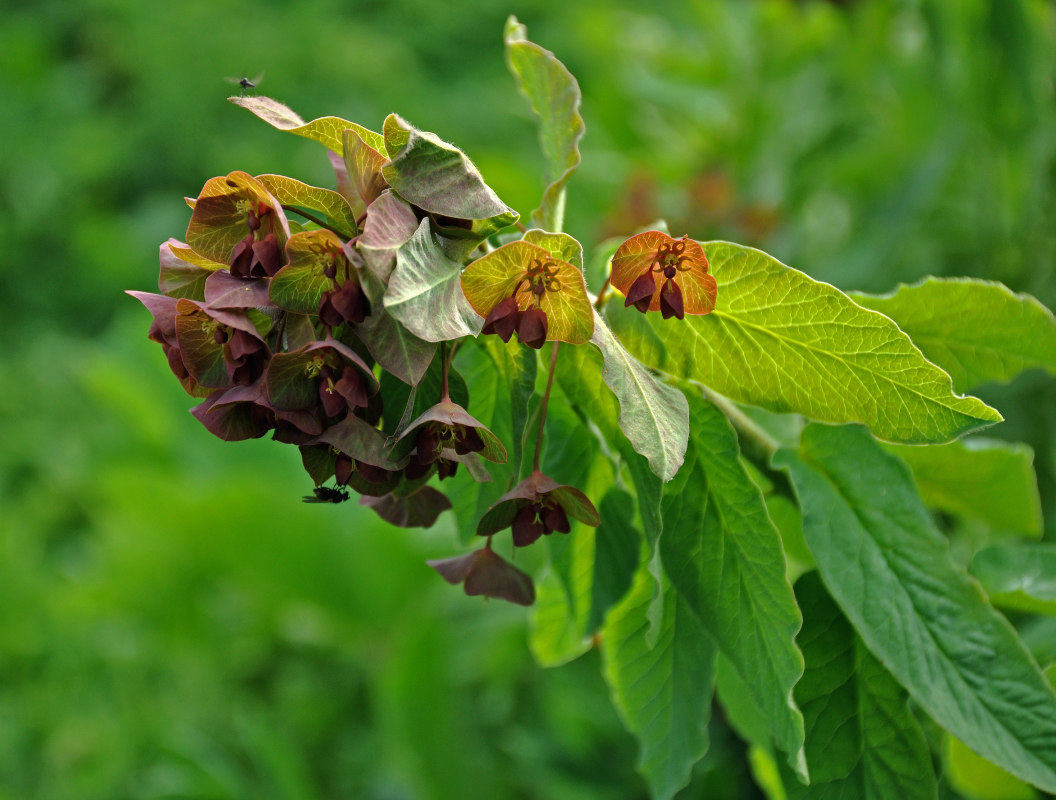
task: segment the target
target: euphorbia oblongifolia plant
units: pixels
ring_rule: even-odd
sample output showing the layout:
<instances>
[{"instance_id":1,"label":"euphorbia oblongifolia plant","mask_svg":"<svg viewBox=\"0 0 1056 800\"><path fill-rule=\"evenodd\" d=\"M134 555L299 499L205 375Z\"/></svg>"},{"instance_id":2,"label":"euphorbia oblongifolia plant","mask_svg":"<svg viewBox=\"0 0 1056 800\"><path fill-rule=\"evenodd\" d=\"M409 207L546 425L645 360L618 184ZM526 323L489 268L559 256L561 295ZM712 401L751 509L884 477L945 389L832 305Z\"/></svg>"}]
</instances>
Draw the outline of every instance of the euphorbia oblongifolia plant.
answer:
<instances>
[{"instance_id":1,"label":"euphorbia oblongifolia plant","mask_svg":"<svg viewBox=\"0 0 1056 800\"><path fill-rule=\"evenodd\" d=\"M845 294L746 246L670 234L661 221L586 260L581 242L562 231L566 185L580 161L579 85L552 53L527 40L524 27L511 17L505 32L508 66L539 119L546 169L542 201L526 220L501 200L462 151L391 113L377 131L333 116L305 122L286 106L260 95L230 98L274 127L324 144L335 173L330 189L281 175L237 172L208 179L195 199L186 234L161 244L159 293L132 292L154 316L150 331L184 390L201 401L191 411L209 432L229 442L264 436L298 447L309 482L287 500L339 505L354 496L394 525L429 527L449 509L469 550L428 564L467 593L536 606L532 646L541 663L558 664L600 645L614 701L643 748L639 767L656 797L672 797L707 747L706 729L716 690L729 726L751 745L760 773L790 796L933 797L937 782L925 741L938 729L1027 782L1056 792L1056 696L1017 634L952 557L928 508L1004 529L987 494L957 500L965 471L999 470L1005 493L1010 469L1021 477L1020 497L1037 498L1029 453L988 440L960 438L1002 420L997 411L963 391L1034 367L1056 372L1056 320L1034 299L985 281L932 279L884 297ZM996 600L1012 581L1000 553L979 552L973 566ZM499 555L528 547L546 549L541 582ZM1027 588L1014 597L1020 611L1052 608ZM846 752L826 751L834 730L849 730ZM1040 517L1025 516L1012 533L1039 535Z\"/></svg>"}]
</instances>

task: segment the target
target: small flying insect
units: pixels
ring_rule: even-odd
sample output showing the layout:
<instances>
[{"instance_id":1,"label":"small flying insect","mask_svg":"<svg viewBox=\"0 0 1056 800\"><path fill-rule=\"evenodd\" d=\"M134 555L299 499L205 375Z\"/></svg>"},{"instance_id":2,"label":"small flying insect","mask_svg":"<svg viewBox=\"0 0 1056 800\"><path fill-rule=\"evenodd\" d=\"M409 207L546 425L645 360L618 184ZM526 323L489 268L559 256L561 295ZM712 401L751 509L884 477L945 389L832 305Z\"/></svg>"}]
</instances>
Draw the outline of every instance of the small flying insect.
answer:
<instances>
[{"instance_id":1,"label":"small flying insect","mask_svg":"<svg viewBox=\"0 0 1056 800\"><path fill-rule=\"evenodd\" d=\"M342 488L334 488L323 486L318 486L313 489L313 495L303 496L303 502L308 503L333 503L335 504L347 501L349 497L347 490Z\"/></svg>"},{"instance_id":2,"label":"small flying insect","mask_svg":"<svg viewBox=\"0 0 1056 800\"><path fill-rule=\"evenodd\" d=\"M240 97L244 96L247 90L251 90L256 88L258 83L263 79L263 73L251 79L244 76L240 78L230 77L226 77L225 80L229 83L241 86Z\"/></svg>"}]
</instances>

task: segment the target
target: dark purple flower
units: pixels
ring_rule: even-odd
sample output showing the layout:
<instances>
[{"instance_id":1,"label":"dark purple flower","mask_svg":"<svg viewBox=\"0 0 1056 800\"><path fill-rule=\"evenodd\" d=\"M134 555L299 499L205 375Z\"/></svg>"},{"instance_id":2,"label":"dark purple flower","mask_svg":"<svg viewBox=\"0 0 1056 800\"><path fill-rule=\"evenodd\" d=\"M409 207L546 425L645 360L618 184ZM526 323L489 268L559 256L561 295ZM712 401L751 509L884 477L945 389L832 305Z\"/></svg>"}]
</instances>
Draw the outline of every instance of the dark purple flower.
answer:
<instances>
[{"instance_id":1,"label":"dark purple flower","mask_svg":"<svg viewBox=\"0 0 1056 800\"><path fill-rule=\"evenodd\" d=\"M601 522L597 511L589 499L581 492L573 487L559 484L540 472L536 471L498 500L481 518L477 530L478 535L490 536L508 527L512 528L513 542L518 547L530 545L542 536L553 532L568 533L570 529L569 516L595 528Z\"/></svg>"},{"instance_id":2,"label":"dark purple flower","mask_svg":"<svg viewBox=\"0 0 1056 800\"><path fill-rule=\"evenodd\" d=\"M531 605L536 597L531 577L504 560L491 550L489 545L481 549L465 555L452 558L427 561L428 565L438 572L445 580L454 585L463 584L465 593L470 596L484 596L502 599L525 606Z\"/></svg>"}]
</instances>

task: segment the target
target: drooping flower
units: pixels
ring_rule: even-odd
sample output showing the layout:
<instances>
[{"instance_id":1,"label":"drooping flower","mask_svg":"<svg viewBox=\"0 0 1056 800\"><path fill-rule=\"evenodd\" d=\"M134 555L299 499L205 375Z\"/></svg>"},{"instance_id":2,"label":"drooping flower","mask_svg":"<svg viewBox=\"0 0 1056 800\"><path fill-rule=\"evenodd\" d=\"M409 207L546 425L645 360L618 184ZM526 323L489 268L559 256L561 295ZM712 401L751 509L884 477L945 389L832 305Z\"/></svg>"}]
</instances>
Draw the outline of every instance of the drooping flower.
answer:
<instances>
[{"instance_id":1,"label":"drooping flower","mask_svg":"<svg viewBox=\"0 0 1056 800\"><path fill-rule=\"evenodd\" d=\"M594 527L600 524L600 516L590 500L578 489L557 483L537 470L499 499L484 515L478 524L477 535L490 536L506 528L511 527L515 546L522 547L532 544L542 536L555 532L566 533L570 531L569 517Z\"/></svg>"},{"instance_id":2,"label":"drooping flower","mask_svg":"<svg viewBox=\"0 0 1056 800\"><path fill-rule=\"evenodd\" d=\"M714 309L717 295L717 283L709 273L709 263L701 245L687 236L676 239L659 231L647 231L630 238L620 245L612 259L611 285L625 295L625 306L633 306L642 312L660 311L664 319L675 317L681 320L685 314L700 315L709 313Z\"/></svg>"},{"instance_id":3,"label":"drooping flower","mask_svg":"<svg viewBox=\"0 0 1056 800\"><path fill-rule=\"evenodd\" d=\"M435 462L442 479L454 474L461 457L474 453L494 463L505 463L507 456L506 450L497 436L468 413L465 409L449 400L444 400L427 410L408 425L393 446L392 457L396 460L410 457L404 473L408 480L416 480L426 475Z\"/></svg>"},{"instance_id":4,"label":"drooping flower","mask_svg":"<svg viewBox=\"0 0 1056 800\"><path fill-rule=\"evenodd\" d=\"M535 591L531 577L507 562L495 553L489 546L465 555L446 559L426 561L428 565L438 572L445 580L454 585L463 584L465 593L470 596L483 596L503 599L520 605L529 606L535 601Z\"/></svg>"},{"instance_id":5,"label":"drooping flower","mask_svg":"<svg viewBox=\"0 0 1056 800\"><path fill-rule=\"evenodd\" d=\"M522 240L506 244L471 263L461 274L461 286L468 301L484 321L481 333L498 335L507 343L516 331L520 343L538 349L548 340L581 344L589 340L593 332L593 312L581 270L537 244Z\"/></svg>"}]
</instances>

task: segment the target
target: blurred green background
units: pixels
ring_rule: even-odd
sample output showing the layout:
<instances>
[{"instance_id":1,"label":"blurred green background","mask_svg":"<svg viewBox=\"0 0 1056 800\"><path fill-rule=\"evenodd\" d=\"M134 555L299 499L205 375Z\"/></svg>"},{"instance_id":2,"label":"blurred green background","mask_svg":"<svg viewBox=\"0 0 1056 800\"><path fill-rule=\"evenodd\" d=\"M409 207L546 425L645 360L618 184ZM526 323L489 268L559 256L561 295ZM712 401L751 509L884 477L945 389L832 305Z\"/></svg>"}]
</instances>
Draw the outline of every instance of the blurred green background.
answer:
<instances>
[{"instance_id":1,"label":"blurred green background","mask_svg":"<svg viewBox=\"0 0 1056 800\"><path fill-rule=\"evenodd\" d=\"M259 88L310 118L334 114L376 129L390 110L464 148L504 200L528 214L541 188L535 128L502 60L501 26L512 12L577 75L584 92L584 163L570 187L567 229L589 246L664 216L674 233L748 243L840 288L885 291L928 274L990 277L1056 306L1056 14L1043 0L896 0L871 2L526 0L509 6L463 0L145 4L134 0L4 0L0 30L0 311L0 800L31 798L641 798L645 787L632 770L637 750L608 703L595 652L561 669L541 670L532 663L524 609L466 598L421 563L457 551L449 519L427 532L390 529L361 508L302 505L309 484L295 450L265 440L224 445L198 426L158 347L146 340L149 315L121 290L155 288L158 244L185 231L189 213L181 198L228 171L279 172L322 186L332 181L322 147L275 131L226 101L230 77L264 75ZM1028 373L1011 385L981 391L1009 420L991 433L1034 445L1051 540L1055 535L1056 391L1050 378ZM751 797L738 743L715 722L711 751L682 797Z\"/></svg>"}]
</instances>

